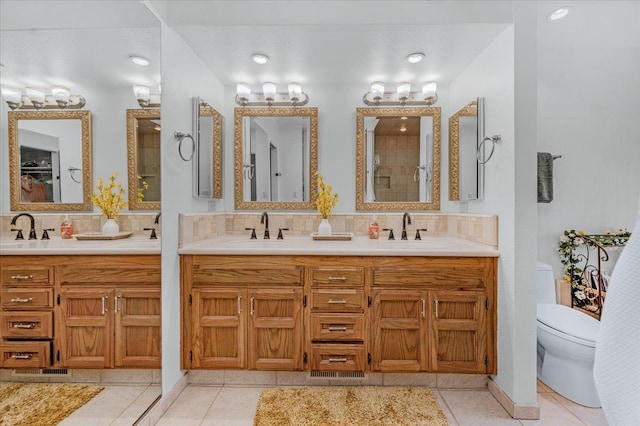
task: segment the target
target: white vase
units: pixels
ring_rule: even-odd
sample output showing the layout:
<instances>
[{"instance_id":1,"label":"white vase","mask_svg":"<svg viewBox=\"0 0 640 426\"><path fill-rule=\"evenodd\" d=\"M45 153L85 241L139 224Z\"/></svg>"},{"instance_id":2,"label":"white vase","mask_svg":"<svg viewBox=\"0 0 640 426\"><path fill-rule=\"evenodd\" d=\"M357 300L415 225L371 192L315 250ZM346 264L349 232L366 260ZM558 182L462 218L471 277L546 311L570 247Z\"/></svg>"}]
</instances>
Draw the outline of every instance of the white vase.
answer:
<instances>
[{"instance_id":1,"label":"white vase","mask_svg":"<svg viewBox=\"0 0 640 426\"><path fill-rule=\"evenodd\" d=\"M331 235L332 232L331 225L328 220L329 219L322 219L321 223L319 224L318 231L318 235L323 236L327 236Z\"/></svg>"},{"instance_id":2,"label":"white vase","mask_svg":"<svg viewBox=\"0 0 640 426\"><path fill-rule=\"evenodd\" d=\"M115 219L107 219L105 223L102 228L102 234L112 236L110 235L115 235L119 233L119 226Z\"/></svg>"}]
</instances>

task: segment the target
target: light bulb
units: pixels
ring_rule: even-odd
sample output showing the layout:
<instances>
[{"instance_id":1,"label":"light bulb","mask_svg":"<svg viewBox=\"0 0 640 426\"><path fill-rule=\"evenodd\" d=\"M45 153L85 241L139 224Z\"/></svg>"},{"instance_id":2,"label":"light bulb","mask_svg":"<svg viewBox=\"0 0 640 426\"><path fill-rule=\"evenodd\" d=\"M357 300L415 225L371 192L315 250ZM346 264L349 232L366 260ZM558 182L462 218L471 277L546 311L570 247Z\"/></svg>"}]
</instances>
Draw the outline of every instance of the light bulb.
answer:
<instances>
[{"instance_id":1,"label":"light bulb","mask_svg":"<svg viewBox=\"0 0 640 426\"><path fill-rule=\"evenodd\" d=\"M237 96L243 105L249 100L249 97L251 93L251 91L249 87L246 83L237 83L236 88L237 92Z\"/></svg>"},{"instance_id":2,"label":"light bulb","mask_svg":"<svg viewBox=\"0 0 640 426\"><path fill-rule=\"evenodd\" d=\"M374 101L378 102L381 100L384 93L384 82L380 81L376 81L371 84L370 91L372 97Z\"/></svg>"},{"instance_id":3,"label":"light bulb","mask_svg":"<svg viewBox=\"0 0 640 426\"><path fill-rule=\"evenodd\" d=\"M26 87L26 92L27 96L30 100L36 109L40 109L40 108L44 107L45 103L46 103L45 94L43 91L30 87Z\"/></svg>"},{"instance_id":4,"label":"light bulb","mask_svg":"<svg viewBox=\"0 0 640 426\"><path fill-rule=\"evenodd\" d=\"M51 89L54 99L60 108L65 108L69 103L70 95L70 91L67 87L55 86Z\"/></svg>"},{"instance_id":5,"label":"light bulb","mask_svg":"<svg viewBox=\"0 0 640 426\"><path fill-rule=\"evenodd\" d=\"M264 83L263 84L263 93L266 101L269 102L273 102L275 98L276 90L276 86L274 83L270 82L266 82Z\"/></svg>"},{"instance_id":6,"label":"light bulb","mask_svg":"<svg viewBox=\"0 0 640 426\"><path fill-rule=\"evenodd\" d=\"M294 82L290 82L288 86L288 90L290 99L292 103L296 104L301 98L302 94L302 90L300 84Z\"/></svg>"},{"instance_id":7,"label":"light bulb","mask_svg":"<svg viewBox=\"0 0 640 426\"><path fill-rule=\"evenodd\" d=\"M431 103L435 102L436 96L437 83L435 82L428 82L423 85L422 89L423 99L428 102L426 103Z\"/></svg>"},{"instance_id":8,"label":"light bulb","mask_svg":"<svg viewBox=\"0 0 640 426\"><path fill-rule=\"evenodd\" d=\"M397 88L397 92L398 98L400 101L404 103L408 99L410 92L410 87L411 87L410 83L406 82L401 82Z\"/></svg>"}]
</instances>

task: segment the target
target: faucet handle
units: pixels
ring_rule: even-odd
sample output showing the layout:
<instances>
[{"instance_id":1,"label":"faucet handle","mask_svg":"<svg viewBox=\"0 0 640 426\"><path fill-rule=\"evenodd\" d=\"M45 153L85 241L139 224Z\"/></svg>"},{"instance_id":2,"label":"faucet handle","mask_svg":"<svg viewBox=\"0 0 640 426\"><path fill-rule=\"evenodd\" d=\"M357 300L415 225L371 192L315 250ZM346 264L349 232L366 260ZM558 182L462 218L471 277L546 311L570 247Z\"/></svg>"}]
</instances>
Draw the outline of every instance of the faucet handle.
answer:
<instances>
[{"instance_id":1,"label":"faucet handle","mask_svg":"<svg viewBox=\"0 0 640 426\"><path fill-rule=\"evenodd\" d=\"M395 240L394 234L393 233L393 229L391 228L383 228L383 231L389 231L389 234L388 239L391 240Z\"/></svg>"},{"instance_id":2,"label":"faucet handle","mask_svg":"<svg viewBox=\"0 0 640 426\"><path fill-rule=\"evenodd\" d=\"M255 233L255 228L247 227L246 226L245 230L249 230L253 231L251 233L250 239L257 239L256 232Z\"/></svg>"},{"instance_id":3,"label":"faucet handle","mask_svg":"<svg viewBox=\"0 0 640 426\"><path fill-rule=\"evenodd\" d=\"M279 228L279 233L278 231L277 239L280 240L284 239L282 231L287 231L290 229L288 228Z\"/></svg>"},{"instance_id":4,"label":"faucet handle","mask_svg":"<svg viewBox=\"0 0 640 426\"><path fill-rule=\"evenodd\" d=\"M15 228L11 228L11 231L17 231L17 234L15 240L24 240L24 235L23 237L22 229Z\"/></svg>"},{"instance_id":5,"label":"faucet handle","mask_svg":"<svg viewBox=\"0 0 640 426\"><path fill-rule=\"evenodd\" d=\"M55 231L55 229L54 228L50 228L48 229L43 229L43 233L41 239L42 240L46 240L50 239L49 234L48 236L48 231Z\"/></svg>"},{"instance_id":6,"label":"faucet handle","mask_svg":"<svg viewBox=\"0 0 640 426\"><path fill-rule=\"evenodd\" d=\"M143 230L147 231L151 230L150 239L157 239L157 237L156 233L155 228L143 228Z\"/></svg>"},{"instance_id":7,"label":"faucet handle","mask_svg":"<svg viewBox=\"0 0 640 426\"><path fill-rule=\"evenodd\" d=\"M427 228L422 228L420 229L416 229L415 240L421 240L420 230L421 231L427 232Z\"/></svg>"}]
</instances>

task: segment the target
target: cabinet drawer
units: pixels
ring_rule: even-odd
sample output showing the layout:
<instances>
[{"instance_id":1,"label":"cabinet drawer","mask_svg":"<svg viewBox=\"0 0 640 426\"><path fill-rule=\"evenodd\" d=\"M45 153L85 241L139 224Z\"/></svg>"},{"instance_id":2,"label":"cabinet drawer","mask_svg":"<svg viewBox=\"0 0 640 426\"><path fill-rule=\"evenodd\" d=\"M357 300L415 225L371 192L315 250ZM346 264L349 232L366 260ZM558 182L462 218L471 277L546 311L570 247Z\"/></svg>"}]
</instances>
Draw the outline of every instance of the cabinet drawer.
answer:
<instances>
[{"instance_id":1,"label":"cabinet drawer","mask_svg":"<svg viewBox=\"0 0 640 426\"><path fill-rule=\"evenodd\" d=\"M312 286L334 286L357 287L362 287L364 284L364 268L312 268Z\"/></svg>"},{"instance_id":2,"label":"cabinet drawer","mask_svg":"<svg viewBox=\"0 0 640 426\"><path fill-rule=\"evenodd\" d=\"M365 371L365 355L364 346L359 344L313 344L311 351L311 356L310 369L318 371Z\"/></svg>"},{"instance_id":3,"label":"cabinet drawer","mask_svg":"<svg viewBox=\"0 0 640 426\"><path fill-rule=\"evenodd\" d=\"M43 342L8 342L0 343L0 367L7 368L43 368L51 365L51 341Z\"/></svg>"},{"instance_id":4,"label":"cabinet drawer","mask_svg":"<svg viewBox=\"0 0 640 426\"><path fill-rule=\"evenodd\" d=\"M4 312L0 314L1 330L3 338L53 338L53 331L52 322L53 312Z\"/></svg>"},{"instance_id":5,"label":"cabinet drawer","mask_svg":"<svg viewBox=\"0 0 640 426\"><path fill-rule=\"evenodd\" d=\"M46 284L53 285L53 268L44 266L31 266L27 267L17 266L12 266L10 267L2 267L1 274L2 283L5 287L9 285L16 286L41 285Z\"/></svg>"},{"instance_id":6,"label":"cabinet drawer","mask_svg":"<svg viewBox=\"0 0 640 426\"><path fill-rule=\"evenodd\" d=\"M485 270L481 265L477 266L469 266L462 264L458 267L453 265L439 266L436 268L409 268L383 267L374 269L373 274L373 286L396 286L400 285L409 286L449 287L462 288L484 287L486 285L485 280L486 275Z\"/></svg>"},{"instance_id":7,"label":"cabinet drawer","mask_svg":"<svg viewBox=\"0 0 640 426\"><path fill-rule=\"evenodd\" d=\"M29 310L41 308L53 308L53 288L3 288L1 293L2 309L20 310Z\"/></svg>"},{"instance_id":8,"label":"cabinet drawer","mask_svg":"<svg viewBox=\"0 0 640 426\"><path fill-rule=\"evenodd\" d=\"M312 289L311 294L311 305L312 311L348 312L358 312L364 309L364 290L320 289Z\"/></svg>"},{"instance_id":9,"label":"cabinet drawer","mask_svg":"<svg viewBox=\"0 0 640 426\"><path fill-rule=\"evenodd\" d=\"M58 268L60 283L64 285L69 284L98 284L102 283L111 284L155 284L160 285L161 279L161 270L160 266L152 265L145 267L137 265L133 266L112 267L108 266L94 265L85 266L81 265L63 265Z\"/></svg>"},{"instance_id":10,"label":"cabinet drawer","mask_svg":"<svg viewBox=\"0 0 640 426\"><path fill-rule=\"evenodd\" d=\"M364 317L362 314L358 315L348 314L349 315L337 314L311 314L312 340L337 341L345 341L364 340Z\"/></svg>"},{"instance_id":11,"label":"cabinet drawer","mask_svg":"<svg viewBox=\"0 0 640 426\"><path fill-rule=\"evenodd\" d=\"M302 267L280 268L251 268L249 264L244 268L221 268L211 267L204 265L193 265L193 284L197 286L201 284L216 284L241 286L259 284L298 285L302 284Z\"/></svg>"}]
</instances>

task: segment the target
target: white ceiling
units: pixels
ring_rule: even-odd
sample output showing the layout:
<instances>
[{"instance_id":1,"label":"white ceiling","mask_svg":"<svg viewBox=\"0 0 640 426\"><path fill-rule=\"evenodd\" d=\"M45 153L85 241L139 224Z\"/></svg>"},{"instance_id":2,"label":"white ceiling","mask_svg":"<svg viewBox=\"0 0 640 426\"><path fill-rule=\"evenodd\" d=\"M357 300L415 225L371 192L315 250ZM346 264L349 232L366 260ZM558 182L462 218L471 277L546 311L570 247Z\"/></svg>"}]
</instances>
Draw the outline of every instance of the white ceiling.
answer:
<instances>
[{"instance_id":1,"label":"white ceiling","mask_svg":"<svg viewBox=\"0 0 640 426\"><path fill-rule=\"evenodd\" d=\"M115 87L145 84L152 86L160 82L160 49L159 22L148 9L147 5L180 34L225 85L245 81L253 85L269 80L279 83L298 81L304 85L345 84L367 87L372 80L384 80L391 88L397 81L408 80L415 84L434 79L445 85L458 75L512 20L512 3L508 1L162 1L14 1L0 0L0 62L5 66L0 75L3 85L27 86L67 85L72 88L85 85ZM640 46L640 1L542 1L537 3L539 43L541 47L604 46ZM564 20L551 23L544 19L548 12L563 4L572 5L572 13ZM135 67L126 59L132 53L141 54L152 59L152 68ZM248 57L257 50L268 54L272 60L265 66L257 66ZM408 64L403 58L413 51L423 51L427 57L421 64Z\"/></svg>"}]
</instances>

